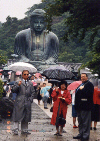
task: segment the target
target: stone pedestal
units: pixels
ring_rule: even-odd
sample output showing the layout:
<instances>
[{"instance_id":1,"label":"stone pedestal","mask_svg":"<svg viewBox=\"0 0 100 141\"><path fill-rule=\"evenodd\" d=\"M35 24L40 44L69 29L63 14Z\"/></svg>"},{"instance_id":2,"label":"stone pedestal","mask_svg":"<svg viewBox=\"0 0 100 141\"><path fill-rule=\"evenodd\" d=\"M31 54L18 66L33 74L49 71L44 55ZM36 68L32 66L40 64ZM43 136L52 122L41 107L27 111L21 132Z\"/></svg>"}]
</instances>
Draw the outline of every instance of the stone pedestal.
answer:
<instances>
[{"instance_id":1,"label":"stone pedestal","mask_svg":"<svg viewBox=\"0 0 100 141\"><path fill-rule=\"evenodd\" d=\"M37 61L29 61L28 63L32 64L33 66L37 68L37 71L41 73L46 69L53 66L59 66L55 63L47 64L45 62Z\"/></svg>"}]
</instances>

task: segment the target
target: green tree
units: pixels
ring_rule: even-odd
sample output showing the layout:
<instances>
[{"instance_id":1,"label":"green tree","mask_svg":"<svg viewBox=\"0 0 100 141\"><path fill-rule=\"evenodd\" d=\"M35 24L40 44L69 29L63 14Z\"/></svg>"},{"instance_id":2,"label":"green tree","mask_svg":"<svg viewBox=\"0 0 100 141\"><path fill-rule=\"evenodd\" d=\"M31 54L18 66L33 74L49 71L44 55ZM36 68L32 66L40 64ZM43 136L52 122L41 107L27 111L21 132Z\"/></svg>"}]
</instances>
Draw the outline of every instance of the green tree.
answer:
<instances>
[{"instance_id":1,"label":"green tree","mask_svg":"<svg viewBox=\"0 0 100 141\"><path fill-rule=\"evenodd\" d=\"M98 22L100 18L98 18L99 15L96 13L96 16L91 16L96 12L91 13L88 19L89 24L92 24L91 28L90 26L89 28L88 24L85 24L88 16L85 14L89 15L89 11L93 10L93 5L95 8L96 4L92 5L90 3L91 1L94 2L94 0L83 0L85 1L79 0L49 0L51 1L46 0L42 0L42 3L31 6L33 7L28 8L28 10L26 13L27 16L23 19L19 20L15 17L12 17L8 16L5 23L2 23L0 27L0 54L2 57L3 55L5 60L7 60L7 58L11 58L11 54L15 53L14 52L14 43L16 34L20 31L26 29L30 27L29 19L28 17L33 10L38 9L43 9L45 10L47 14L46 19L48 21L47 28L49 29L50 25L52 30L58 37L59 39L59 55L58 57L59 61L70 62L74 62L79 63L77 62L85 63L92 60L94 55L99 52L99 51L100 44L99 46L100 33L98 32L99 26L100 25L97 26L91 22L89 22L89 19L91 19L95 18L94 23ZM84 30L85 26L88 27L86 30ZM91 40L90 43L91 43L89 46L89 39ZM98 11L97 8L96 6L95 10ZM99 1L95 0L95 3ZM75 16L77 17L76 19L75 21ZM96 52L94 54L93 50L94 51ZM77 30L78 35L76 33ZM76 36L77 35L77 38L75 38ZM82 41L80 40L83 39ZM96 18L97 15L97 19Z\"/></svg>"},{"instance_id":2,"label":"green tree","mask_svg":"<svg viewBox=\"0 0 100 141\"><path fill-rule=\"evenodd\" d=\"M100 69L98 69L98 65L100 68L100 61L98 56L100 56L100 37L98 40L96 37L99 36L100 24L100 0L54 0L54 3L48 5L48 8L45 9L47 10L46 17L47 17L46 19L48 23L48 30L51 30L51 24L53 15L54 16L60 16L64 13L69 13L69 16L65 19L65 23L66 27L68 27L65 31L65 33L63 37L64 41L67 41L69 36L73 39L77 37L79 40L80 41L84 39L87 35L87 31L89 36L89 32L91 32L91 34L89 37L90 42L89 45L90 49L92 52L92 61L88 62L87 65L87 66L93 70L93 74L94 73L98 72L100 78ZM96 40L94 39L96 38Z\"/></svg>"},{"instance_id":3,"label":"green tree","mask_svg":"<svg viewBox=\"0 0 100 141\"><path fill-rule=\"evenodd\" d=\"M0 56L0 65L8 63L7 62L7 58L4 56Z\"/></svg>"}]
</instances>

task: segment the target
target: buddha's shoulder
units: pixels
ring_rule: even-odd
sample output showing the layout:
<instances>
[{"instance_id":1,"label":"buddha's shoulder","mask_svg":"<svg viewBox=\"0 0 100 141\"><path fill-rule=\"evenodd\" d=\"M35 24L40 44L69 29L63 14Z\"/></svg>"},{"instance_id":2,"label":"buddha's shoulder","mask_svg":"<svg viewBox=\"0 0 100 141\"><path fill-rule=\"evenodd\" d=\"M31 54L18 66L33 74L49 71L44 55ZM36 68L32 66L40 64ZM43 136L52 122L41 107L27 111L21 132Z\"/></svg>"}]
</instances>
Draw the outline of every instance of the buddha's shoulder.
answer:
<instances>
[{"instance_id":1,"label":"buddha's shoulder","mask_svg":"<svg viewBox=\"0 0 100 141\"><path fill-rule=\"evenodd\" d=\"M44 34L48 35L46 36L50 38L48 39L58 39L57 35L54 33L50 31L48 31Z\"/></svg>"},{"instance_id":2,"label":"buddha's shoulder","mask_svg":"<svg viewBox=\"0 0 100 141\"><path fill-rule=\"evenodd\" d=\"M16 37L20 36L24 36L30 33L31 33L31 29L29 28L27 29L22 30L16 34Z\"/></svg>"}]
</instances>

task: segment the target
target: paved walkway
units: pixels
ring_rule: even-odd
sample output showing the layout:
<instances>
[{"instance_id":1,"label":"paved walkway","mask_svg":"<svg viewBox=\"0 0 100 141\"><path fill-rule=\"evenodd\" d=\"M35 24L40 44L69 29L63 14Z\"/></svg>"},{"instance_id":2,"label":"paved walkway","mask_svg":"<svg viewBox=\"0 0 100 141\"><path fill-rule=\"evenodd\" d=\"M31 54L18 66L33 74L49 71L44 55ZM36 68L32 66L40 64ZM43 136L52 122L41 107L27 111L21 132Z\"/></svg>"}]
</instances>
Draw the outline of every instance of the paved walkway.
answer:
<instances>
[{"instance_id":1,"label":"paved walkway","mask_svg":"<svg viewBox=\"0 0 100 141\"><path fill-rule=\"evenodd\" d=\"M50 111L51 106L48 103L48 108L50 109L44 109L42 101L41 102L41 103L38 107L37 103L37 100L35 99L32 105L32 120L30 124L29 122L29 130L31 133L32 134L27 136L25 135L21 135L21 133L19 130L19 136L13 135L11 130L13 129L13 123L10 119L4 120L0 124L0 141L76 141L72 137L78 134L78 129L73 129L71 113L71 105L69 105L66 121L66 125L64 129L63 136L60 137L54 136L54 134L56 131L55 126L51 125L50 122L52 114ZM89 141L100 141L100 121L97 126L97 130L96 131L92 130L91 133Z\"/></svg>"}]
</instances>

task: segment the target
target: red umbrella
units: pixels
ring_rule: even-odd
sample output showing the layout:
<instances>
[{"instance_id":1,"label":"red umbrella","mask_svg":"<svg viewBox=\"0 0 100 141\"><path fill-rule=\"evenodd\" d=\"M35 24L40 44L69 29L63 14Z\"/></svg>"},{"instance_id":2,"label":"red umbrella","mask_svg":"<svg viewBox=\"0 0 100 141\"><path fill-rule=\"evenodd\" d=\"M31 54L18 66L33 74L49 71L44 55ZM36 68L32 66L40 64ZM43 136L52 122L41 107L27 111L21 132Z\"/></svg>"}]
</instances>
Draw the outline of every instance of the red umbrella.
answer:
<instances>
[{"instance_id":1,"label":"red umbrella","mask_svg":"<svg viewBox=\"0 0 100 141\"><path fill-rule=\"evenodd\" d=\"M4 70L0 69L0 73L1 72Z\"/></svg>"},{"instance_id":2,"label":"red umbrella","mask_svg":"<svg viewBox=\"0 0 100 141\"><path fill-rule=\"evenodd\" d=\"M73 82L69 85L68 85L67 89L70 90L75 90L81 83L82 85L82 81L75 81Z\"/></svg>"},{"instance_id":3,"label":"red umbrella","mask_svg":"<svg viewBox=\"0 0 100 141\"><path fill-rule=\"evenodd\" d=\"M16 74L17 75L21 75L23 73L21 71L17 71Z\"/></svg>"},{"instance_id":4,"label":"red umbrella","mask_svg":"<svg viewBox=\"0 0 100 141\"><path fill-rule=\"evenodd\" d=\"M8 74L11 75L11 71L9 71Z\"/></svg>"},{"instance_id":5,"label":"red umbrella","mask_svg":"<svg viewBox=\"0 0 100 141\"><path fill-rule=\"evenodd\" d=\"M38 77L42 75L40 73L36 73L35 76L35 77L40 78Z\"/></svg>"},{"instance_id":6,"label":"red umbrella","mask_svg":"<svg viewBox=\"0 0 100 141\"><path fill-rule=\"evenodd\" d=\"M38 84L36 82L32 81L30 81L34 84L32 85L35 86Z\"/></svg>"}]
</instances>

